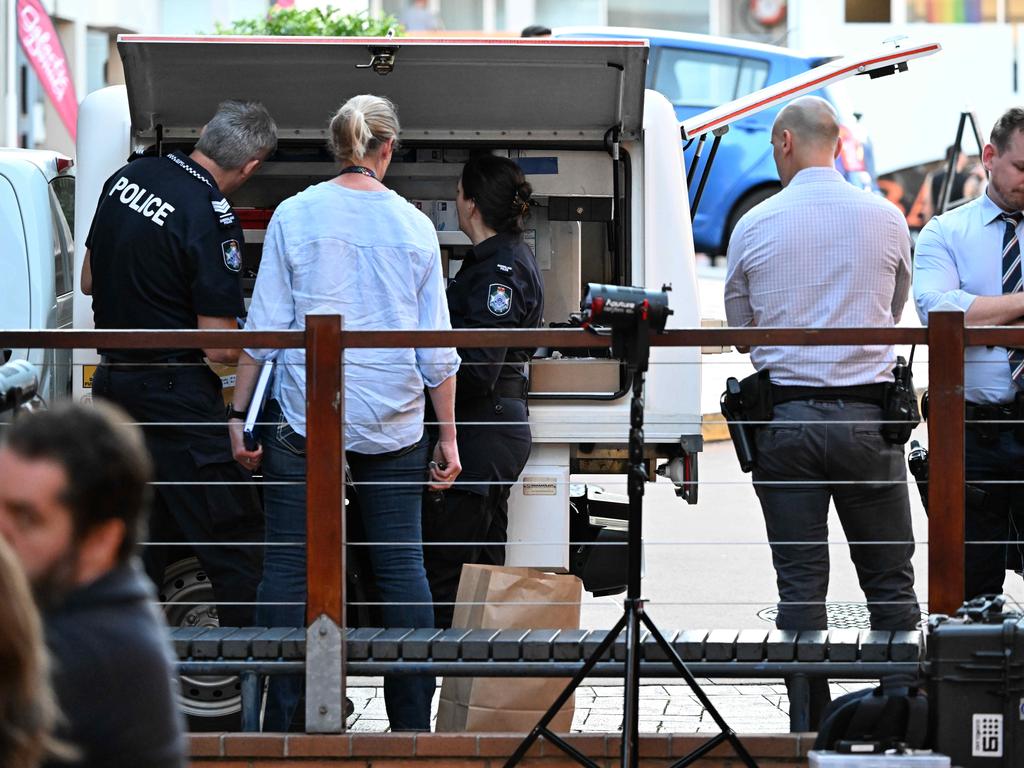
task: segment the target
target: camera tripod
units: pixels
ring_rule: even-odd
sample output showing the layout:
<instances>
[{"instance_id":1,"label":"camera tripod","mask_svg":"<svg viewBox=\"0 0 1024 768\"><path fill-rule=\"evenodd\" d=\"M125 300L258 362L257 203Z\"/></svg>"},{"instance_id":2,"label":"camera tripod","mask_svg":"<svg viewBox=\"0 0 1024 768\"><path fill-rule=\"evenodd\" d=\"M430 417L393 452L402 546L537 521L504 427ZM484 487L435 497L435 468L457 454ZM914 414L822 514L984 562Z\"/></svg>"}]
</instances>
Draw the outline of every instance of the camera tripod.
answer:
<instances>
[{"instance_id":1,"label":"camera tripod","mask_svg":"<svg viewBox=\"0 0 1024 768\"><path fill-rule=\"evenodd\" d=\"M644 377L648 367L650 348L649 335L651 328L645 312L637 314L634 327L622 329L612 326L612 353L625 363L632 382L632 395L630 412L628 493L629 505L627 594L623 614L544 715L505 763L505 768L517 765L541 735L583 766L598 768L597 764L550 730L549 724L620 634L626 631L625 654L624 714L620 755L622 768L636 768L639 764L639 729L640 637L641 625L646 628L720 729L719 733L673 764L672 768L681 768L694 762L724 741L729 742L742 762L749 768L757 768L757 764L711 702L676 651L664 637L645 610L641 592L642 525L643 497L647 474L643 461Z\"/></svg>"}]
</instances>

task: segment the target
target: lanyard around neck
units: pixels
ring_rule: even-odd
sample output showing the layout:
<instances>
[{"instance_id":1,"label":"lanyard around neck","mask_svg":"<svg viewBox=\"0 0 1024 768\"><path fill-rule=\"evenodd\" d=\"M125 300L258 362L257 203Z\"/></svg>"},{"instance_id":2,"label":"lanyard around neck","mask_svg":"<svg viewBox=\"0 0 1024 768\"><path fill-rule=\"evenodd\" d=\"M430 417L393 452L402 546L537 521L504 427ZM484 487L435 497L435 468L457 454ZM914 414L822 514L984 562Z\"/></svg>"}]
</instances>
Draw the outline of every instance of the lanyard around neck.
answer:
<instances>
[{"instance_id":1,"label":"lanyard around neck","mask_svg":"<svg viewBox=\"0 0 1024 768\"><path fill-rule=\"evenodd\" d=\"M341 169L339 173L342 175L347 174L361 174L377 180L377 177L374 171L364 166L352 165Z\"/></svg>"}]
</instances>

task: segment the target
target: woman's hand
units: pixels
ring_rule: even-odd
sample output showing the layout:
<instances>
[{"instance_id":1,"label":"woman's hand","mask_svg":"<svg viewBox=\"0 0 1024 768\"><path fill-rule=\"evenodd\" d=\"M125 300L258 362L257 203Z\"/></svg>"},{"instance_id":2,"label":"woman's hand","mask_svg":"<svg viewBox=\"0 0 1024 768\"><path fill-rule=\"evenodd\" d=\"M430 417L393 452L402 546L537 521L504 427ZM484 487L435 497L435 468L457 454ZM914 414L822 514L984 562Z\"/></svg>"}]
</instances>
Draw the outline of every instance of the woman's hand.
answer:
<instances>
[{"instance_id":1,"label":"woman's hand","mask_svg":"<svg viewBox=\"0 0 1024 768\"><path fill-rule=\"evenodd\" d=\"M246 449L244 441L244 422L239 419L232 419L227 422L233 457L246 471L255 471L259 466L262 456L262 446L258 446L254 452Z\"/></svg>"},{"instance_id":2,"label":"woman's hand","mask_svg":"<svg viewBox=\"0 0 1024 768\"><path fill-rule=\"evenodd\" d=\"M430 491L442 491L450 488L461 471L461 466L457 444L454 439L448 440L441 439L437 442L434 448L432 460L430 464L430 483L428 487Z\"/></svg>"}]
</instances>

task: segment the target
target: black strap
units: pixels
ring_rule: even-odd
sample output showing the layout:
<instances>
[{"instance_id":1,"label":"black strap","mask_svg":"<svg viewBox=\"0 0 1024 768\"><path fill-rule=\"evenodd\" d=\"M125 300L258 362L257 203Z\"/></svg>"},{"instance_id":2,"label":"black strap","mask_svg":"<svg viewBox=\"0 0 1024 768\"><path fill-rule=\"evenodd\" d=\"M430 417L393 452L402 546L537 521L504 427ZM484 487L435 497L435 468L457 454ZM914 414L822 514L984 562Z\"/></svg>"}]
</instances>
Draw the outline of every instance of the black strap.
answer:
<instances>
[{"instance_id":1,"label":"black strap","mask_svg":"<svg viewBox=\"0 0 1024 768\"><path fill-rule=\"evenodd\" d=\"M846 729L845 737L849 740L877 740L877 725L881 720L891 698L883 693L881 688L877 688L860 700L854 710L853 715Z\"/></svg>"},{"instance_id":2,"label":"black strap","mask_svg":"<svg viewBox=\"0 0 1024 768\"><path fill-rule=\"evenodd\" d=\"M348 166L340 170L339 174L343 175L346 174L359 174L367 176L374 179L378 179L374 171L364 166L352 165L353 166Z\"/></svg>"},{"instance_id":3,"label":"black strap","mask_svg":"<svg viewBox=\"0 0 1024 768\"><path fill-rule=\"evenodd\" d=\"M905 742L910 748L921 748L925 746L928 733L928 698L920 691L912 691L908 699L908 709Z\"/></svg>"},{"instance_id":4,"label":"black strap","mask_svg":"<svg viewBox=\"0 0 1024 768\"><path fill-rule=\"evenodd\" d=\"M839 399L866 402L880 405L883 401L885 384L879 384L857 385L845 387L820 387L775 385L771 387L773 405L796 400L835 400Z\"/></svg>"},{"instance_id":5,"label":"black strap","mask_svg":"<svg viewBox=\"0 0 1024 768\"><path fill-rule=\"evenodd\" d=\"M181 364L204 363L204 356L197 351L190 351L151 358L134 358L108 354L101 354L100 359L100 364L110 366L157 366L173 364Z\"/></svg>"}]
</instances>

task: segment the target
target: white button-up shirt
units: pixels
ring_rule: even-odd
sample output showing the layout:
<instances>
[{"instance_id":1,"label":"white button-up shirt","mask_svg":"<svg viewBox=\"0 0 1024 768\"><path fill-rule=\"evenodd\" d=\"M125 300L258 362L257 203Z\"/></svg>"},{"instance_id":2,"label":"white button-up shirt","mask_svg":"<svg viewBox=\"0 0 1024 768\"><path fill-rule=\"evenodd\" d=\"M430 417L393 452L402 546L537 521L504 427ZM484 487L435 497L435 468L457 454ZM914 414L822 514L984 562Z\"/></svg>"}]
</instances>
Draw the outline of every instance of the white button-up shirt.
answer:
<instances>
[{"instance_id":1,"label":"white button-up shirt","mask_svg":"<svg viewBox=\"0 0 1024 768\"><path fill-rule=\"evenodd\" d=\"M450 329L437 236L429 219L393 191L364 191L348 189L332 182L319 183L283 202L276 210L266 232L262 258L245 329L272 330L303 329L308 314L341 314L345 330ZM457 371L460 360L454 348L401 349L346 349L345 354L345 449L370 454L390 452L414 444L423 434L424 386L434 388ZM251 349L246 351L258 361L277 356L273 392L289 424L300 434L306 434L306 374L304 349Z\"/></svg>"},{"instance_id":2,"label":"white button-up shirt","mask_svg":"<svg viewBox=\"0 0 1024 768\"><path fill-rule=\"evenodd\" d=\"M944 305L948 308L958 307L966 313L977 296L1002 296L1002 255L1005 224L999 218L1004 212L985 194L961 206L929 221L920 233L915 252L914 275L914 293L917 310L922 322L926 324L929 312ZM1016 388L1012 381L1006 348L975 346L965 349L965 399L975 403L1008 403L1014 400Z\"/></svg>"},{"instance_id":3,"label":"white button-up shirt","mask_svg":"<svg viewBox=\"0 0 1024 768\"><path fill-rule=\"evenodd\" d=\"M850 185L834 168L813 167L800 170L785 188L747 213L738 223L730 239L725 294L726 315L730 326L823 328L830 327L891 327L899 320L910 290L910 237L905 219L898 209L883 198ZM750 352L756 370L768 369L773 383L782 385L832 387L860 385L890 381L895 355L893 346L756 346Z\"/></svg>"}]
</instances>

